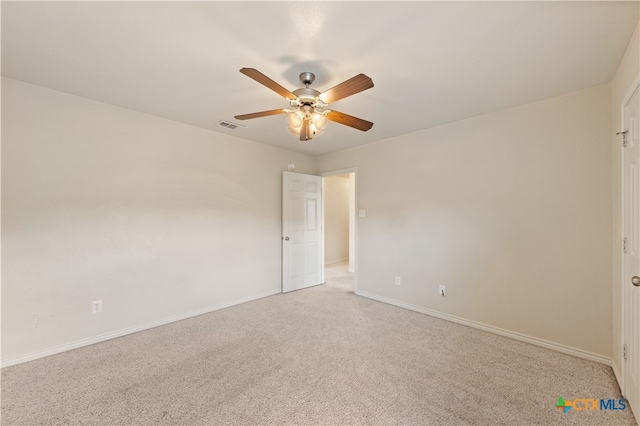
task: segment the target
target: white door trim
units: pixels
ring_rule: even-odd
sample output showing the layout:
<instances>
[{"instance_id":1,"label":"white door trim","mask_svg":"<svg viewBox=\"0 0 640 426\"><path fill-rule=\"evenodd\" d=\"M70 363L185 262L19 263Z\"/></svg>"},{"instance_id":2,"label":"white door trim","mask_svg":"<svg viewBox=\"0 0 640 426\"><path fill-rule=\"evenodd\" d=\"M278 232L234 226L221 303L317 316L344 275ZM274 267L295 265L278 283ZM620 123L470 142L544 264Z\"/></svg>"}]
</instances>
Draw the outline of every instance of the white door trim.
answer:
<instances>
[{"instance_id":1,"label":"white door trim","mask_svg":"<svg viewBox=\"0 0 640 426\"><path fill-rule=\"evenodd\" d=\"M626 231L625 226L625 200L624 193L625 189L624 178L624 164L625 154L621 139L616 134L614 136L618 154L620 167L618 179L620 194L620 207L618 220L620 224L620 233L616 237L616 249L619 255L620 261L618 266L620 280L617 284L620 291L620 316L619 320L621 325L619 339L616 343L622 345L626 338L626 328L625 305L626 301L625 294L625 260L622 243ZM630 87L623 98L620 105L620 119L619 130L615 133L627 130L625 120L625 108L633 95L640 85L640 73L634 80ZM614 372L622 392L626 394L625 381L625 370L624 359L620 365L621 371L618 371L615 358L612 363Z\"/></svg>"},{"instance_id":2,"label":"white door trim","mask_svg":"<svg viewBox=\"0 0 640 426\"><path fill-rule=\"evenodd\" d=\"M354 249L353 254L355 258L354 263L354 293L359 295L358 288L358 272L359 268L358 266L359 262L358 247L358 178L357 167L349 168L331 171L319 174L323 179L323 186L325 177L354 173L355 186L354 189L354 201L355 207L353 212L354 234ZM324 266L324 232L325 228L323 222L323 230L321 238L322 240L322 249L323 257L322 261ZM325 193L323 187L322 196L322 209L323 207L322 216L324 222L324 208L325 204L324 199ZM324 283L324 267L322 269L322 280Z\"/></svg>"}]
</instances>

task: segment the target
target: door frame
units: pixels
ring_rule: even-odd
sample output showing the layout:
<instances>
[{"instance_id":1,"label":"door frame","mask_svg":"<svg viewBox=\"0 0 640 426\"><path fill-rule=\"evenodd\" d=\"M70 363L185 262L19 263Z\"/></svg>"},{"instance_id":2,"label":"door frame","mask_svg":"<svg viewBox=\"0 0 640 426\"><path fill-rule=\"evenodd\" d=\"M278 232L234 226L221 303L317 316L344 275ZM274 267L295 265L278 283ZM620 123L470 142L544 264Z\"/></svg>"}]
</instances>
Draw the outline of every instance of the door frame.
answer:
<instances>
[{"instance_id":1,"label":"door frame","mask_svg":"<svg viewBox=\"0 0 640 426\"><path fill-rule=\"evenodd\" d=\"M354 211L352 212L354 228L354 242L353 253L349 253L354 255L353 266L354 264L354 293L358 295L358 272L359 268L358 241L358 171L357 167L353 167L326 172L319 174L322 179L322 232L321 239L322 261L322 282L324 282L324 264L325 260L324 256L325 244L325 228L324 224L325 216L325 203L324 178L326 177L354 173L354 186L353 195Z\"/></svg>"},{"instance_id":2,"label":"door frame","mask_svg":"<svg viewBox=\"0 0 640 426\"><path fill-rule=\"evenodd\" d=\"M621 138L616 137L616 142L618 144L618 155L620 163L620 169L618 179L620 194L620 198L619 202L620 212L618 219L620 224L620 235L617 236L616 249L620 257L620 261L618 266L620 279L617 284L620 292L620 307L621 307L619 320L621 333L619 342L621 346L626 343L628 330L627 329L626 305L627 301L625 284L629 284L625 280L626 262L622 241L626 234L625 208L626 204L625 191L626 191L624 163L626 156L625 149L622 145ZM620 131L626 131L625 112L626 106L637 90L640 90L640 75L637 75L630 87L627 91L620 105ZM627 394L626 371L626 361L622 359L621 371L615 375L623 395ZM616 368L614 368L614 373L616 372Z\"/></svg>"}]
</instances>

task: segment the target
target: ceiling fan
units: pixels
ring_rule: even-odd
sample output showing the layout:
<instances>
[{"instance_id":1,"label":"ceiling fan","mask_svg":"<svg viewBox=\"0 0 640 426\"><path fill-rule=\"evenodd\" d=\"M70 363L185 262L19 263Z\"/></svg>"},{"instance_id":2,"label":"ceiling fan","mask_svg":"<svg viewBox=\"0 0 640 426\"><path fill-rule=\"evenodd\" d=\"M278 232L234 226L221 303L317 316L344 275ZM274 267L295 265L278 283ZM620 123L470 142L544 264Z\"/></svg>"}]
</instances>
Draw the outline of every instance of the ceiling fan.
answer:
<instances>
[{"instance_id":1,"label":"ceiling fan","mask_svg":"<svg viewBox=\"0 0 640 426\"><path fill-rule=\"evenodd\" d=\"M239 120L243 120L281 114L288 114L289 130L300 137L300 141L307 141L320 134L330 120L365 132L373 127L373 123L350 115L333 110L325 109L329 104L368 89L374 86L372 79L364 74L359 74L329 89L322 93L309 87L315 79L315 75L310 72L304 72L299 75L300 81L306 86L291 92L254 68L241 68L240 72L277 93L289 101L291 109L277 109L234 116Z\"/></svg>"}]
</instances>

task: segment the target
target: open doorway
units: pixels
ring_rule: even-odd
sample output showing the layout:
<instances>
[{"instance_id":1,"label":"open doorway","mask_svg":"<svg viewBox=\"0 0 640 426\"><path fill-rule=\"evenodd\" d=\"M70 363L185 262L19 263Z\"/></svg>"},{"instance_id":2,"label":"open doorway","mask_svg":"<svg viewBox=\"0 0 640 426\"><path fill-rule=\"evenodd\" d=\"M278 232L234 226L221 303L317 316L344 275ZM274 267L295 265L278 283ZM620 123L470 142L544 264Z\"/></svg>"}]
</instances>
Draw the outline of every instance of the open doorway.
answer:
<instances>
[{"instance_id":1,"label":"open doorway","mask_svg":"<svg viewBox=\"0 0 640 426\"><path fill-rule=\"evenodd\" d=\"M324 283L328 286L349 292L356 292L356 244L355 207L355 183L356 175L355 171L347 170L323 175L323 207L324 211L323 242L323 251Z\"/></svg>"}]
</instances>

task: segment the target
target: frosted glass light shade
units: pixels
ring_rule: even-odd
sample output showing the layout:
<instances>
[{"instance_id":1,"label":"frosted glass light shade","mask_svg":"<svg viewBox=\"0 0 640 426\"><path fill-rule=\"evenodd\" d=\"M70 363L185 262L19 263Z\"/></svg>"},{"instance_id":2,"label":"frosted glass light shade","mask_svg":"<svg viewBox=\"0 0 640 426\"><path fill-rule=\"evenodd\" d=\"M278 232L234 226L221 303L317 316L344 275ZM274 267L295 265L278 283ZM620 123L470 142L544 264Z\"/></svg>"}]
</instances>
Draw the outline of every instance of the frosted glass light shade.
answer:
<instances>
[{"instance_id":1,"label":"frosted glass light shade","mask_svg":"<svg viewBox=\"0 0 640 426\"><path fill-rule=\"evenodd\" d=\"M321 114L315 113L314 115L313 113L312 121L316 128L318 132L322 132L327 125L328 121L327 117L326 116Z\"/></svg>"},{"instance_id":2,"label":"frosted glass light shade","mask_svg":"<svg viewBox=\"0 0 640 426\"><path fill-rule=\"evenodd\" d=\"M288 123L289 124L288 129L292 134L300 135L303 126L306 118L308 117L309 121L309 134L313 136L319 136L327 125L328 121L325 115L317 112L312 112L308 110L304 111L298 110L292 112L287 115Z\"/></svg>"},{"instance_id":3,"label":"frosted glass light shade","mask_svg":"<svg viewBox=\"0 0 640 426\"><path fill-rule=\"evenodd\" d=\"M288 120L290 128L298 128L298 132L302 124L303 118L304 117L302 112L298 111L295 111L288 114Z\"/></svg>"}]
</instances>

